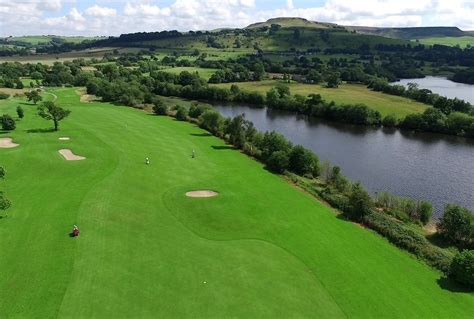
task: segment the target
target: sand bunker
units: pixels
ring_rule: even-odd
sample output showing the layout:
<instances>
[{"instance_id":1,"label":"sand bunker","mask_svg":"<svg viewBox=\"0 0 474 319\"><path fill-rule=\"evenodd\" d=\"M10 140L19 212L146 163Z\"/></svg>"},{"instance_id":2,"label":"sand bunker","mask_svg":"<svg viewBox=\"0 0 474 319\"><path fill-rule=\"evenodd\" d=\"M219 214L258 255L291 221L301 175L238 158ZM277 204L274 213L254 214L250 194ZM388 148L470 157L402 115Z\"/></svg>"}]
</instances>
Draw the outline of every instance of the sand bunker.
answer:
<instances>
[{"instance_id":1,"label":"sand bunker","mask_svg":"<svg viewBox=\"0 0 474 319\"><path fill-rule=\"evenodd\" d=\"M210 190L200 190L196 191L191 191L186 193L185 195L189 197L197 197L195 198L204 197L213 197L218 195L218 193Z\"/></svg>"},{"instance_id":2,"label":"sand bunker","mask_svg":"<svg viewBox=\"0 0 474 319\"><path fill-rule=\"evenodd\" d=\"M63 149L59 150L59 152L66 160L73 161L82 160L86 159L85 157L76 155L69 149Z\"/></svg>"},{"instance_id":3,"label":"sand bunker","mask_svg":"<svg viewBox=\"0 0 474 319\"><path fill-rule=\"evenodd\" d=\"M13 143L13 142L12 138L0 138L0 148L13 148L19 146L19 144Z\"/></svg>"},{"instance_id":4,"label":"sand bunker","mask_svg":"<svg viewBox=\"0 0 474 319\"><path fill-rule=\"evenodd\" d=\"M70 138L68 137L60 137L57 139L62 140L70 140Z\"/></svg>"}]
</instances>

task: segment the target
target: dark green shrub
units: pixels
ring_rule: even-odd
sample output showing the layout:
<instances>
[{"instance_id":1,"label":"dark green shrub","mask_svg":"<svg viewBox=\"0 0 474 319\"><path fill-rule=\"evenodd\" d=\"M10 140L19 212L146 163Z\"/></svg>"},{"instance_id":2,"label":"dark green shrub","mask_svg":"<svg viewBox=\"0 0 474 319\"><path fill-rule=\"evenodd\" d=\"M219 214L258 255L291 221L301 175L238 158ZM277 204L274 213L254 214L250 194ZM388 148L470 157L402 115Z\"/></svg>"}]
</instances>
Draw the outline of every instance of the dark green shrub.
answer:
<instances>
[{"instance_id":1,"label":"dark green shrub","mask_svg":"<svg viewBox=\"0 0 474 319\"><path fill-rule=\"evenodd\" d=\"M184 107L180 106L181 107L178 107L176 112L176 116L175 116L177 120L182 121L186 121L187 119L187 111Z\"/></svg>"},{"instance_id":2,"label":"dark green shrub","mask_svg":"<svg viewBox=\"0 0 474 319\"><path fill-rule=\"evenodd\" d=\"M452 278L458 282L463 284L473 289L474 289L474 250L464 250L456 255L453 260L451 264L449 274Z\"/></svg>"},{"instance_id":3,"label":"dark green shrub","mask_svg":"<svg viewBox=\"0 0 474 319\"><path fill-rule=\"evenodd\" d=\"M457 205L446 205L444 213L442 217L439 221L437 227L440 234L448 241L454 244L461 244L466 243L472 240L472 222L474 218L472 214L468 209L461 207Z\"/></svg>"},{"instance_id":4,"label":"dark green shrub","mask_svg":"<svg viewBox=\"0 0 474 319\"><path fill-rule=\"evenodd\" d=\"M11 131L16 129L16 124L14 120L10 115L6 114L4 114L0 119L1 125L3 130Z\"/></svg>"},{"instance_id":5,"label":"dark green shrub","mask_svg":"<svg viewBox=\"0 0 474 319\"><path fill-rule=\"evenodd\" d=\"M298 146L293 147L289 154L289 170L299 175L319 176L319 162L317 157L310 151L306 149L300 145L296 145Z\"/></svg>"},{"instance_id":6,"label":"dark green shrub","mask_svg":"<svg viewBox=\"0 0 474 319\"><path fill-rule=\"evenodd\" d=\"M394 115L390 114L386 116L385 116L382 121L382 125L385 127L391 128L394 127L398 124L398 120L397 119Z\"/></svg>"},{"instance_id":7,"label":"dark green shrub","mask_svg":"<svg viewBox=\"0 0 474 319\"><path fill-rule=\"evenodd\" d=\"M206 111L210 109L210 107L206 105L202 105L195 103L194 103L190 106L188 114L189 116L189 117L197 119L200 116Z\"/></svg>"},{"instance_id":8,"label":"dark green shrub","mask_svg":"<svg viewBox=\"0 0 474 319\"><path fill-rule=\"evenodd\" d=\"M166 105L160 100L156 100L158 101L154 101L154 103L153 110L154 114L159 115L167 115L168 109L167 105Z\"/></svg>"},{"instance_id":9,"label":"dark green shrub","mask_svg":"<svg viewBox=\"0 0 474 319\"><path fill-rule=\"evenodd\" d=\"M267 166L270 170L275 172L278 173L282 173L288 168L289 160L288 153L287 153L283 151L275 151L267 160Z\"/></svg>"},{"instance_id":10,"label":"dark green shrub","mask_svg":"<svg viewBox=\"0 0 474 319\"><path fill-rule=\"evenodd\" d=\"M367 191L363 187L360 183L355 183L352 187L351 193L349 197L349 203L350 207L349 214L351 218L358 221L362 219L366 215L370 213L372 206L373 208L373 203Z\"/></svg>"},{"instance_id":11,"label":"dark green shrub","mask_svg":"<svg viewBox=\"0 0 474 319\"><path fill-rule=\"evenodd\" d=\"M22 107L21 106L17 106L16 111L19 118L22 119L24 116L24 111Z\"/></svg>"}]
</instances>

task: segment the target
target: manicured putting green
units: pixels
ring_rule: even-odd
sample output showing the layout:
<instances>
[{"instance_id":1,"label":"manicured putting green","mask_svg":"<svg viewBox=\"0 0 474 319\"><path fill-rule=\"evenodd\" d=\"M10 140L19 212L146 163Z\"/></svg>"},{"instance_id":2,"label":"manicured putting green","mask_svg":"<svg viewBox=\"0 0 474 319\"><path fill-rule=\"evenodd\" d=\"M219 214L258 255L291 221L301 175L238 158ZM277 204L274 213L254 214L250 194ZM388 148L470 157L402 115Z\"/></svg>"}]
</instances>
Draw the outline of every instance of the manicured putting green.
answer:
<instances>
[{"instance_id":1,"label":"manicured putting green","mask_svg":"<svg viewBox=\"0 0 474 319\"><path fill-rule=\"evenodd\" d=\"M474 295L446 290L438 273L370 231L337 218L332 210L263 169L261 165L190 124L152 115L130 108L94 102L80 103L75 88L54 90L59 104L72 110L72 115L61 124L61 132L49 132L51 124L37 117L34 105L24 104L26 117L17 123L17 130L9 135L20 147L0 150L0 161L8 170L7 180L0 183L13 203L8 218L0 219L0 317L9 318L89 317L104 318L124 317L283 318L295 317L340 318L350 317L367 318L473 318ZM88 159L81 161L65 161L57 151L66 147ZM24 101L11 99L0 102L0 112L14 115L16 106ZM194 190L213 190L220 195L207 198L191 198L184 194ZM75 223L82 233L76 238L69 236ZM64 136L71 137L67 142L57 139ZM150 165L145 165L145 157L150 158Z\"/></svg>"}]
</instances>

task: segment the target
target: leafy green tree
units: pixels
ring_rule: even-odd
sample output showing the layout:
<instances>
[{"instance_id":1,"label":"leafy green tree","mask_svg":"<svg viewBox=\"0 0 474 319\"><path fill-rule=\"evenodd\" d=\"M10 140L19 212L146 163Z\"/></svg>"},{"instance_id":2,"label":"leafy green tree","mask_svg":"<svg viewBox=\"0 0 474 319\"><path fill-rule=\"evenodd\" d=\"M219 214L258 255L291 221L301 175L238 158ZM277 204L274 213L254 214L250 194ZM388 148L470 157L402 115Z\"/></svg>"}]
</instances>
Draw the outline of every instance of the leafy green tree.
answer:
<instances>
[{"instance_id":1,"label":"leafy green tree","mask_svg":"<svg viewBox=\"0 0 474 319\"><path fill-rule=\"evenodd\" d=\"M225 133L229 135L229 140L231 144L238 148L243 149L245 144L247 141L251 142L253 138L256 133L256 129L254 127L252 122L245 120L245 114L240 114L229 121L227 127L226 125Z\"/></svg>"},{"instance_id":2,"label":"leafy green tree","mask_svg":"<svg viewBox=\"0 0 474 319\"><path fill-rule=\"evenodd\" d=\"M395 115L391 114L390 114L386 116L385 116L382 121L382 125L385 127L390 128L394 127L397 125L398 121Z\"/></svg>"},{"instance_id":3,"label":"leafy green tree","mask_svg":"<svg viewBox=\"0 0 474 319\"><path fill-rule=\"evenodd\" d=\"M289 161L289 157L287 152L283 151L276 151L268 158L267 163L267 167L272 171L278 173L283 173L288 167Z\"/></svg>"},{"instance_id":4,"label":"leafy green tree","mask_svg":"<svg viewBox=\"0 0 474 319\"><path fill-rule=\"evenodd\" d=\"M201 127L207 130L213 134L217 136L222 136L223 134L224 120L220 113L214 110L206 110L200 117L200 127Z\"/></svg>"},{"instance_id":5,"label":"leafy green tree","mask_svg":"<svg viewBox=\"0 0 474 319\"><path fill-rule=\"evenodd\" d=\"M254 79L255 81L259 81L263 79L265 76L265 68L263 64L261 63L256 63L253 68L254 75Z\"/></svg>"},{"instance_id":6,"label":"leafy green tree","mask_svg":"<svg viewBox=\"0 0 474 319\"><path fill-rule=\"evenodd\" d=\"M458 282L463 284L471 288L474 288L474 250L465 250L458 253L454 258L451 264L449 274L452 278Z\"/></svg>"},{"instance_id":7,"label":"leafy green tree","mask_svg":"<svg viewBox=\"0 0 474 319\"><path fill-rule=\"evenodd\" d=\"M17 106L16 110L17 114L20 119L24 118L24 111L22 107L21 106Z\"/></svg>"},{"instance_id":8,"label":"leafy green tree","mask_svg":"<svg viewBox=\"0 0 474 319\"><path fill-rule=\"evenodd\" d=\"M157 115L167 115L168 109L168 108L162 100L158 99L157 99L155 100L154 101L153 112Z\"/></svg>"},{"instance_id":9,"label":"leafy green tree","mask_svg":"<svg viewBox=\"0 0 474 319\"><path fill-rule=\"evenodd\" d=\"M372 200L367 192L359 182L353 184L351 193L349 197L350 211L351 218L360 221L365 215L369 214L372 208L373 204Z\"/></svg>"},{"instance_id":10,"label":"leafy green tree","mask_svg":"<svg viewBox=\"0 0 474 319\"><path fill-rule=\"evenodd\" d=\"M471 239L472 235L472 228L471 224L473 219L472 214L468 209L455 205L447 204L442 217L439 221L437 227L440 234L447 240L452 243L456 243L458 244L470 239Z\"/></svg>"},{"instance_id":11,"label":"leafy green tree","mask_svg":"<svg viewBox=\"0 0 474 319\"><path fill-rule=\"evenodd\" d=\"M196 119L200 117L205 111L209 109L209 106L205 105L201 105L197 103L193 102L195 103L192 103L189 109L188 115L192 118Z\"/></svg>"},{"instance_id":12,"label":"leafy green tree","mask_svg":"<svg viewBox=\"0 0 474 319\"><path fill-rule=\"evenodd\" d=\"M239 89L238 85L234 84L232 84L230 90L232 94L236 95L240 93L240 87Z\"/></svg>"},{"instance_id":13,"label":"leafy green tree","mask_svg":"<svg viewBox=\"0 0 474 319\"><path fill-rule=\"evenodd\" d=\"M316 71L318 70L311 69L307 75L306 77L306 81L312 83L316 84L321 82L323 79L323 78L320 72Z\"/></svg>"},{"instance_id":14,"label":"leafy green tree","mask_svg":"<svg viewBox=\"0 0 474 319\"><path fill-rule=\"evenodd\" d=\"M187 119L188 112L187 111L183 106L179 106L176 111L176 116L175 116L177 120L182 121L186 121Z\"/></svg>"},{"instance_id":15,"label":"leafy green tree","mask_svg":"<svg viewBox=\"0 0 474 319\"><path fill-rule=\"evenodd\" d=\"M5 114L1 117L0 118L0 122L3 130L11 131L16 129L16 124L14 120L10 115L6 114Z\"/></svg>"},{"instance_id":16,"label":"leafy green tree","mask_svg":"<svg viewBox=\"0 0 474 319\"><path fill-rule=\"evenodd\" d=\"M282 98L286 96L290 96L291 94L289 86L282 83L278 83L275 87L278 93L280 98Z\"/></svg>"},{"instance_id":17,"label":"leafy green tree","mask_svg":"<svg viewBox=\"0 0 474 319\"><path fill-rule=\"evenodd\" d=\"M327 87L330 88L337 88L341 82L340 75L340 73L338 72L331 72L327 74L325 79L327 83Z\"/></svg>"},{"instance_id":18,"label":"leafy green tree","mask_svg":"<svg viewBox=\"0 0 474 319\"><path fill-rule=\"evenodd\" d=\"M264 161L270 157L274 152L281 151L287 154L290 152L292 146L290 142L282 135L276 132L272 131L273 132L266 132L260 147L262 150L262 154Z\"/></svg>"},{"instance_id":19,"label":"leafy green tree","mask_svg":"<svg viewBox=\"0 0 474 319\"><path fill-rule=\"evenodd\" d=\"M16 83L16 89L23 89L24 87L24 86L21 80L18 80Z\"/></svg>"},{"instance_id":20,"label":"leafy green tree","mask_svg":"<svg viewBox=\"0 0 474 319\"><path fill-rule=\"evenodd\" d=\"M43 104L38 107L38 115L43 118L47 120L52 120L54 124L54 130L57 131L59 130L59 122L65 118L70 115L71 111L66 109L61 108L61 107L56 105L53 101L47 101L42 103Z\"/></svg>"},{"instance_id":21,"label":"leafy green tree","mask_svg":"<svg viewBox=\"0 0 474 319\"><path fill-rule=\"evenodd\" d=\"M42 101L43 98L42 97L37 90L32 90L29 92L25 92L25 96L26 96L28 101L32 101L35 104L37 104L37 102Z\"/></svg>"},{"instance_id":22,"label":"leafy green tree","mask_svg":"<svg viewBox=\"0 0 474 319\"><path fill-rule=\"evenodd\" d=\"M301 146L302 145L297 145L292 148L289 154L289 170L299 175L308 175L315 176L319 175L319 161L317 157L310 151Z\"/></svg>"},{"instance_id":23,"label":"leafy green tree","mask_svg":"<svg viewBox=\"0 0 474 319\"><path fill-rule=\"evenodd\" d=\"M432 204L428 202L424 201L422 201L419 205L418 210L419 218L421 222L425 225L431 220L433 209Z\"/></svg>"},{"instance_id":24,"label":"leafy green tree","mask_svg":"<svg viewBox=\"0 0 474 319\"><path fill-rule=\"evenodd\" d=\"M5 168L2 166L0 166L0 179L1 179L5 178L6 172Z\"/></svg>"},{"instance_id":25,"label":"leafy green tree","mask_svg":"<svg viewBox=\"0 0 474 319\"><path fill-rule=\"evenodd\" d=\"M39 80L43 79L43 74L37 71L35 71L31 73L31 78L35 80Z\"/></svg>"}]
</instances>

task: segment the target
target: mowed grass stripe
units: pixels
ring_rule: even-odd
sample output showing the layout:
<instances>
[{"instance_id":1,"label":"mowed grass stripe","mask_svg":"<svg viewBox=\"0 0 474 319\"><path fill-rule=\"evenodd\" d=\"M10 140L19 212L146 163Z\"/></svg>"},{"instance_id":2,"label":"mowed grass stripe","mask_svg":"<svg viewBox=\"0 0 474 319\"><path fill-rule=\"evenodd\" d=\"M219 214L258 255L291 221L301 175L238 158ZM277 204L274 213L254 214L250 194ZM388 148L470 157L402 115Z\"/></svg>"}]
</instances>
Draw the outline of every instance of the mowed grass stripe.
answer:
<instances>
[{"instance_id":1,"label":"mowed grass stripe","mask_svg":"<svg viewBox=\"0 0 474 319\"><path fill-rule=\"evenodd\" d=\"M339 219L326 207L264 170L260 164L233 150L226 149L224 143L190 124L151 115L129 108L98 103L80 103L73 89L55 90L59 102L74 112L63 122L61 133L27 133L26 129L50 127L48 123L34 116L34 107L28 107L26 117L11 136L24 143L15 149L0 150L1 161L8 169L7 191L14 204L7 219L0 220L0 269L4 269L0 275L0 313L6 316L79 317L231 317L427 317L471 317L474 304L474 296L442 290L437 283L439 274L369 231ZM77 154L87 156L86 161L66 162L57 153L59 136L71 136L68 146ZM192 199L184 196L184 191L210 188L219 192L219 196L208 199ZM77 222L83 232L78 239L68 238L67 231ZM0 111L13 114L15 103L1 103ZM146 166L143 159L150 156L151 164ZM193 147L197 155L196 159L190 158ZM21 159L21 167L15 164Z\"/></svg>"}]
</instances>

